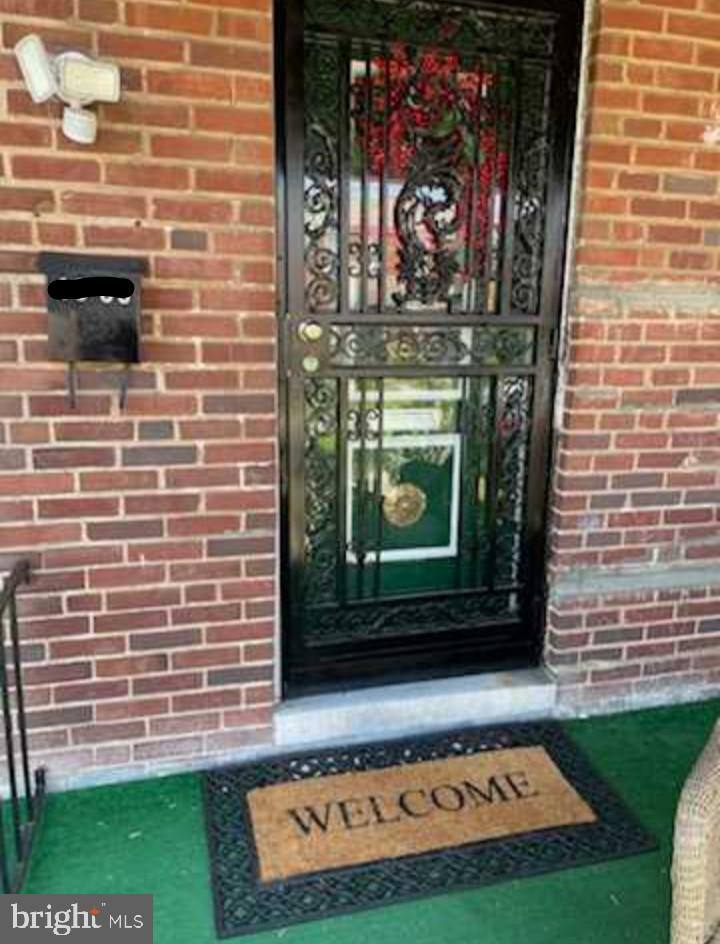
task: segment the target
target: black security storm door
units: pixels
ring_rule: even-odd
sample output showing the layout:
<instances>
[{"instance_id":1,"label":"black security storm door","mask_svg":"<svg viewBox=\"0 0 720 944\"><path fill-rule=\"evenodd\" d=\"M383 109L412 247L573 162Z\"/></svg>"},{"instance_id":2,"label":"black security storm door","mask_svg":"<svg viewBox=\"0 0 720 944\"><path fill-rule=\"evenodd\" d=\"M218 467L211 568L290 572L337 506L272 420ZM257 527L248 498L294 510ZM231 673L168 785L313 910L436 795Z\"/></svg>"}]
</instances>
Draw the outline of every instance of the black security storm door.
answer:
<instances>
[{"instance_id":1,"label":"black security storm door","mask_svg":"<svg viewBox=\"0 0 720 944\"><path fill-rule=\"evenodd\" d=\"M284 516L284 669L287 692L470 670L536 662L540 644L544 565L543 535L557 322L560 304L581 4L578 0L491 4L464 2L385 2L378 0L294 0L280 5L278 54L280 153L284 238L282 301Z\"/></svg>"}]
</instances>

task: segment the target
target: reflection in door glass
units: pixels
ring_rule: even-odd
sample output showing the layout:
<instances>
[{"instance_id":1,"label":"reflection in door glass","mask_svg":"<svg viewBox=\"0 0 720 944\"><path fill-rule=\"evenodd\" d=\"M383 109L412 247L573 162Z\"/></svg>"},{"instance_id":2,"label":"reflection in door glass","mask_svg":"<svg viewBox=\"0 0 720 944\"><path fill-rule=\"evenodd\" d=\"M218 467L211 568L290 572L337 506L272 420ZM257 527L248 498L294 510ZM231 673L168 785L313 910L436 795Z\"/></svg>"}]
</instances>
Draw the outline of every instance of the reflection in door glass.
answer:
<instances>
[{"instance_id":1,"label":"reflection in door glass","mask_svg":"<svg viewBox=\"0 0 720 944\"><path fill-rule=\"evenodd\" d=\"M487 477L488 439L470 440L466 435L468 425L474 425L469 414L472 408L481 411L487 423L489 382L480 378L356 379L349 383L349 415L346 464L349 482L346 495L345 522L347 545L348 590L351 599L422 590L452 589L466 578L465 570L473 564L461 558L461 525L469 514L476 526L487 519L486 489L480 484ZM475 488L467 487L468 470L474 468ZM479 565L481 541L477 541L475 565Z\"/></svg>"},{"instance_id":2,"label":"reflection in door glass","mask_svg":"<svg viewBox=\"0 0 720 944\"><path fill-rule=\"evenodd\" d=\"M512 122L513 74L506 61L412 47L397 42L392 47L366 48L350 61L349 297L351 311L408 310L497 311L503 235L507 206L508 172Z\"/></svg>"}]
</instances>

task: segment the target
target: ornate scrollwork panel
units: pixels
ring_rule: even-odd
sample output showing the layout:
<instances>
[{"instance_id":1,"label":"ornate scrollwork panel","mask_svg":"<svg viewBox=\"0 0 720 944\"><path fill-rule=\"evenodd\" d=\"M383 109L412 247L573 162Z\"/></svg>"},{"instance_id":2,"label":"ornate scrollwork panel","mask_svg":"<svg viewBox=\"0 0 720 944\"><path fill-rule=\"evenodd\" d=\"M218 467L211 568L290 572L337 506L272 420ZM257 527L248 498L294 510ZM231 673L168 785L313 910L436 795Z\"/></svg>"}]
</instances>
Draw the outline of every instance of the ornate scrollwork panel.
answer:
<instances>
[{"instance_id":1,"label":"ornate scrollwork panel","mask_svg":"<svg viewBox=\"0 0 720 944\"><path fill-rule=\"evenodd\" d=\"M305 384L305 601L321 602L335 599L336 590L338 546L337 465L337 386L334 380L309 379Z\"/></svg>"},{"instance_id":2,"label":"ornate scrollwork panel","mask_svg":"<svg viewBox=\"0 0 720 944\"><path fill-rule=\"evenodd\" d=\"M525 506L526 482L528 470L529 440L532 399L532 380L527 377L510 377L501 381L501 393L502 413L498 418L500 442L496 522L496 552L494 566L496 584L509 583L517 580L520 572L522 540Z\"/></svg>"},{"instance_id":3,"label":"ornate scrollwork panel","mask_svg":"<svg viewBox=\"0 0 720 944\"><path fill-rule=\"evenodd\" d=\"M521 95L524 104L518 136L514 229L511 302L512 311L533 315L539 313L545 229L545 210L548 180L549 156L550 151L548 134L550 73L545 67L525 64L522 70Z\"/></svg>"},{"instance_id":4,"label":"ornate scrollwork panel","mask_svg":"<svg viewBox=\"0 0 720 944\"><path fill-rule=\"evenodd\" d=\"M442 327L365 325L361 324L347 325L336 324L331 326L328 333L328 364L333 367L412 366L530 366L533 362L536 332L532 327Z\"/></svg>"},{"instance_id":5,"label":"ornate scrollwork panel","mask_svg":"<svg viewBox=\"0 0 720 944\"><path fill-rule=\"evenodd\" d=\"M305 74L313 76L306 93L304 171L305 295L308 312L316 313L336 311L339 303L339 274L340 260L339 227L340 202L339 193L339 163L338 159L340 108L337 91L341 67L341 56L338 44L313 40L308 36L305 49Z\"/></svg>"},{"instance_id":6,"label":"ornate scrollwork panel","mask_svg":"<svg viewBox=\"0 0 720 944\"><path fill-rule=\"evenodd\" d=\"M357 606L342 610L338 608L314 609L308 613L307 640L310 645L366 639L374 639L397 635L410 635L429 631L449 631L473 628L485 621L501 618L511 619L517 616L517 595L512 593L461 595L438 600L429 599L412 602L387 602L382 604Z\"/></svg>"},{"instance_id":7,"label":"ornate scrollwork panel","mask_svg":"<svg viewBox=\"0 0 720 944\"><path fill-rule=\"evenodd\" d=\"M389 2L385 0L357 0L351 3L334 0L306 0L306 24L314 30L349 34L362 39L381 39L391 42L401 41L416 45L431 44L471 52L481 48L490 52L541 57L551 56L554 44L556 18L552 13L530 14L519 11L483 10L459 4L414 0L407 2Z\"/></svg>"}]
</instances>

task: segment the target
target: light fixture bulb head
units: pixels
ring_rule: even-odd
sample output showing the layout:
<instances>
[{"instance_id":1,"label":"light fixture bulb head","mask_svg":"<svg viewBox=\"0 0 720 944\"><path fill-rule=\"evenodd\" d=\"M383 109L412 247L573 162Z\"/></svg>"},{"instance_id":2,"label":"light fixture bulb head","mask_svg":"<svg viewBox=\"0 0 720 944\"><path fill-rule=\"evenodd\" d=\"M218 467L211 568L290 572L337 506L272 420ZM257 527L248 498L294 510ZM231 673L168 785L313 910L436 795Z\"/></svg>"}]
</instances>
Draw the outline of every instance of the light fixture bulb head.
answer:
<instances>
[{"instance_id":1,"label":"light fixture bulb head","mask_svg":"<svg viewBox=\"0 0 720 944\"><path fill-rule=\"evenodd\" d=\"M52 61L47 53L42 39L36 34L28 34L16 43L14 50L25 83L32 100L37 104L48 101L58 91Z\"/></svg>"},{"instance_id":2,"label":"light fixture bulb head","mask_svg":"<svg viewBox=\"0 0 720 944\"><path fill-rule=\"evenodd\" d=\"M91 144L95 142L97 135L97 117L94 112L76 105L68 105L63 110L62 129L65 136L76 143L85 144Z\"/></svg>"}]
</instances>

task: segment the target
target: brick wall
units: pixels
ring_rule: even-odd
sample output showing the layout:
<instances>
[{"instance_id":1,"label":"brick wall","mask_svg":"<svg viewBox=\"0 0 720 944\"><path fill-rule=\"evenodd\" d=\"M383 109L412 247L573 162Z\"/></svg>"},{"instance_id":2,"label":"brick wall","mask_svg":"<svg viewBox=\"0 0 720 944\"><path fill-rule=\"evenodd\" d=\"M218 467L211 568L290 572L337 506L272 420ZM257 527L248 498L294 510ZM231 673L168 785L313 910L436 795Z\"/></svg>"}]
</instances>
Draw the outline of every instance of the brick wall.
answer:
<instances>
[{"instance_id":1,"label":"brick wall","mask_svg":"<svg viewBox=\"0 0 720 944\"><path fill-rule=\"evenodd\" d=\"M553 497L551 584L547 657L561 684L561 697L567 711L691 697L720 689L720 204L720 145L703 142L706 126L720 121L720 2L714 0L601 1L594 16L577 254L569 312Z\"/></svg>"},{"instance_id":2,"label":"brick wall","mask_svg":"<svg viewBox=\"0 0 720 944\"><path fill-rule=\"evenodd\" d=\"M268 738L273 698L275 478L275 399L271 25L269 0L123 3L112 0L0 0L3 45L0 57L2 173L0 187L0 570L24 554L32 559L36 578L21 602L31 723L36 756L45 751L56 780L67 770L185 763L195 756L237 751ZM43 281L36 273L35 254L40 249L139 255L150 261L143 298L143 364L133 370L127 412L118 411L118 373L108 366L80 370L77 410L67 405L65 369L47 360ZM111 59L122 67L123 101L99 110L99 138L94 147L75 146L61 135L57 105L33 105L19 78L11 46L30 31L39 32L52 52L72 47Z\"/></svg>"},{"instance_id":3,"label":"brick wall","mask_svg":"<svg viewBox=\"0 0 720 944\"><path fill-rule=\"evenodd\" d=\"M274 693L276 472L271 61L269 0L2 0L0 236L0 567L27 553L37 575L22 605L34 747L49 760L57 779L70 770L112 777L129 768L181 766L200 756L235 753L269 740ZM547 663L559 680L563 711L686 697L720 688L720 534L718 523L720 452L719 146L701 141L720 96L720 0L602 1L595 13L576 260L572 273L553 479ZM77 411L67 406L64 369L47 361L42 281L34 267L40 248L141 255L150 261L143 297L143 364L133 371L127 412L118 411L118 374L108 367L80 370ZM113 59L123 68L123 101L101 109L98 145L77 148L60 135L58 107L32 105L20 82L10 47L30 30L40 32L50 49L79 48Z\"/></svg>"}]
</instances>

